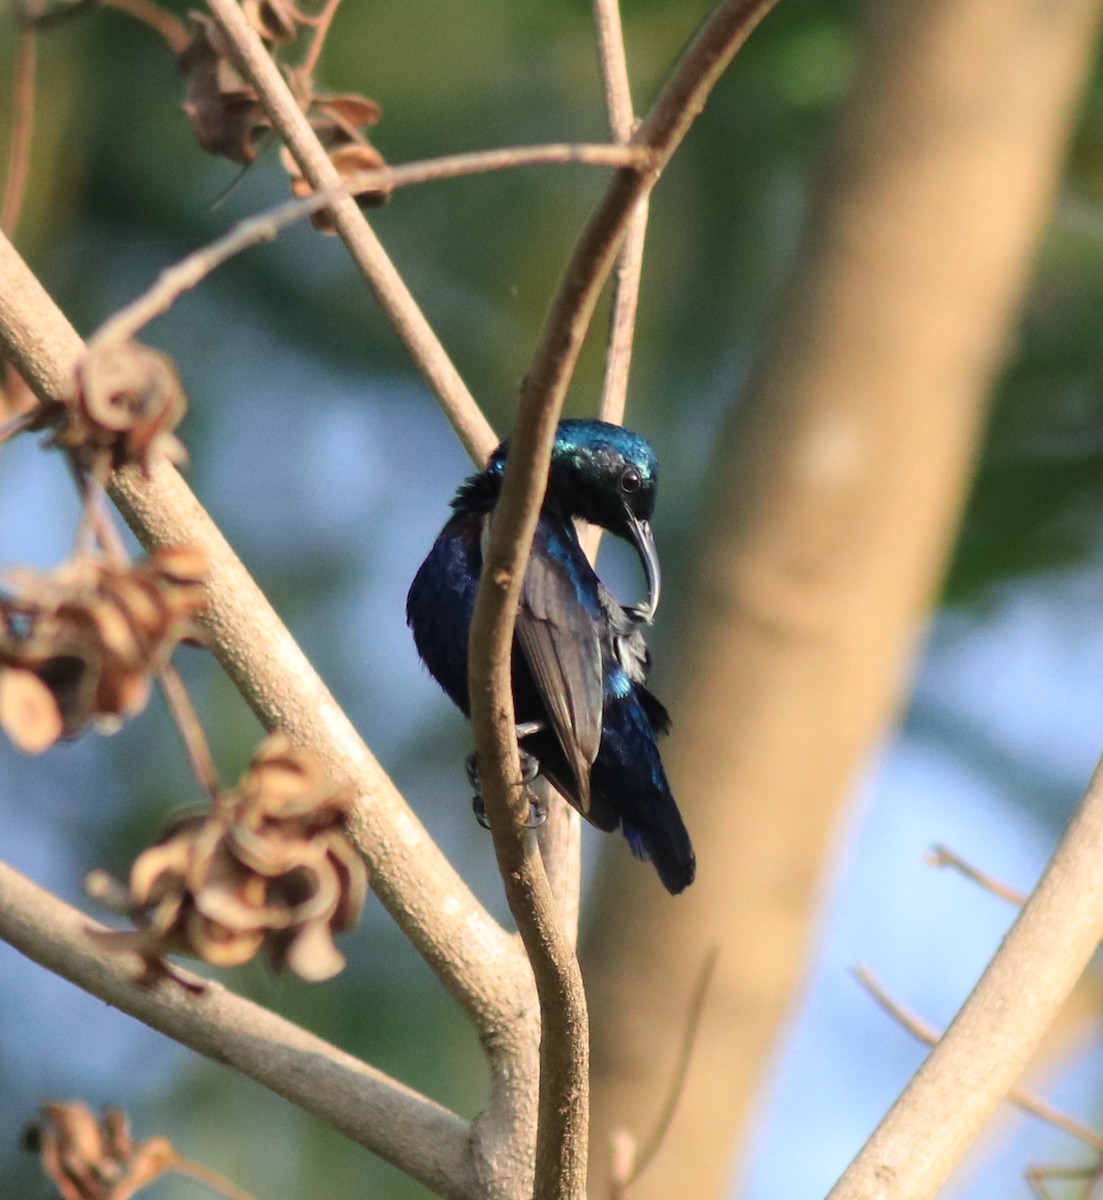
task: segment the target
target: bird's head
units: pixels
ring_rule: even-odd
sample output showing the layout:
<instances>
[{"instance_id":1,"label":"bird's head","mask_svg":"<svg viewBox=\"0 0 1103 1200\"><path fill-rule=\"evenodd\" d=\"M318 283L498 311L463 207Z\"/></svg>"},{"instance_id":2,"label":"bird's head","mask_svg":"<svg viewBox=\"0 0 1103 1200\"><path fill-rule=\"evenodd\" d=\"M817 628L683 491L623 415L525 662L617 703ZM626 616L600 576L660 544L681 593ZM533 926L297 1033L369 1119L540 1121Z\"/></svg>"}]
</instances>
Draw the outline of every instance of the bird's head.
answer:
<instances>
[{"instance_id":1,"label":"bird's head","mask_svg":"<svg viewBox=\"0 0 1103 1200\"><path fill-rule=\"evenodd\" d=\"M593 419L570 419L559 422L553 447L546 503L554 504L566 517L579 517L631 542L636 547L647 577L649 596L647 604L635 610L640 617L650 621L659 603L661 580L659 562L650 524L656 501L658 464L654 450L646 439L628 429ZM501 468L508 452L508 443L503 443L491 458L491 468Z\"/></svg>"}]
</instances>

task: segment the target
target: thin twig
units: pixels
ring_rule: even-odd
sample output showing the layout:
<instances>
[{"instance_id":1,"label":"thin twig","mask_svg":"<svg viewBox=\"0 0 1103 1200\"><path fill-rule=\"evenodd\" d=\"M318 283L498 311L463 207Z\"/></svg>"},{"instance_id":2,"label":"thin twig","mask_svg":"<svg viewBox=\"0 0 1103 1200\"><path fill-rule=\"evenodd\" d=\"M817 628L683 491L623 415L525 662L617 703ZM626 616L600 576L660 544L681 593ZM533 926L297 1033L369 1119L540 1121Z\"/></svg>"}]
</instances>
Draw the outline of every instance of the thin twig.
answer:
<instances>
[{"instance_id":1,"label":"thin twig","mask_svg":"<svg viewBox=\"0 0 1103 1200\"><path fill-rule=\"evenodd\" d=\"M307 80L313 75L332 22L341 0L326 0L323 9L313 21L313 31L310 46L302 62L296 69L296 73Z\"/></svg>"},{"instance_id":2,"label":"thin twig","mask_svg":"<svg viewBox=\"0 0 1103 1200\"><path fill-rule=\"evenodd\" d=\"M953 851L941 844L932 847L925 860L934 867L950 867L998 898L1020 907L1026 902L1027 895L1004 884L990 875L978 869Z\"/></svg>"},{"instance_id":3,"label":"thin twig","mask_svg":"<svg viewBox=\"0 0 1103 1200\"><path fill-rule=\"evenodd\" d=\"M1032 1093L1016 1085L1011 1087L1004 1098L1022 1110L1075 1137L1097 1151L1103 1151L1103 1135L1066 1114ZM942 1036L936 1029L890 995L867 967L859 966L854 973L859 982L887 1014L917 1039L932 1047L938 1044Z\"/></svg>"},{"instance_id":4,"label":"thin twig","mask_svg":"<svg viewBox=\"0 0 1103 1200\"><path fill-rule=\"evenodd\" d=\"M75 453L69 452L65 456L70 474L82 502L82 515L75 541L78 555L88 549L88 541L93 539L107 561L114 566L124 566L130 559L119 530L105 504L106 498L102 481L80 464Z\"/></svg>"},{"instance_id":5,"label":"thin twig","mask_svg":"<svg viewBox=\"0 0 1103 1200\"><path fill-rule=\"evenodd\" d=\"M611 133L616 141L626 143L634 131L635 117L631 95L619 0L593 0L593 10L606 109Z\"/></svg>"},{"instance_id":6,"label":"thin twig","mask_svg":"<svg viewBox=\"0 0 1103 1200\"><path fill-rule=\"evenodd\" d=\"M705 1003L719 954L719 945L715 944L708 949L692 995L670 1089L655 1127L642 1152L635 1156L635 1163L627 1170L621 1165L622 1175L619 1179L614 1171L616 1181L611 1200L625 1200L629 1190L642 1176L656 1156L668 1134L684 1090L690 1063L699 1032Z\"/></svg>"},{"instance_id":7,"label":"thin twig","mask_svg":"<svg viewBox=\"0 0 1103 1200\"><path fill-rule=\"evenodd\" d=\"M220 783L204 730L183 681L171 663L166 663L158 680L172 719L179 733L194 774L212 804L217 802L220 792ZM66 456L72 478L82 499L82 514L77 536L77 552L81 554L89 537L94 538L107 561L118 567L126 565L130 558L120 533L103 504L105 496L101 482L77 463L75 455L69 452Z\"/></svg>"},{"instance_id":8,"label":"thin twig","mask_svg":"<svg viewBox=\"0 0 1103 1200\"><path fill-rule=\"evenodd\" d=\"M227 1200L254 1200L250 1194L238 1188L224 1177L203 1165L177 1155L168 1164L167 1169L195 1180L222 1196Z\"/></svg>"},{"instance_id":9,"label":"thin twig","mask_svg":"<svg viewBox=\"0 0 1103 1200\"><path fill-rule=\"evenodd\" d=\"M165 666L159 678L159 683L174 723L179 732L190 762L193 772L212 804L216 804L219 798L221 787L207 738L189 694L176 668L170 663Z\"/></svg>"},{"instance_id":10,"label":"thin twig","mask_svg":"<svg viewBox=\"0 0 1103 1200\"><path fill-rule=\"evenodd\" d=\"M36 62L37 55L35 30L28 25L23 25L18 32L11 102L11 123L9 132L7 170L0 210L0 228L9 236L13 235L17 225L25 196L29 170L33 129Z\"/></svg>"},{"instance_id":11,"label":"thin twig","mask_svg":"<svg viewBox=\"0 0 1103 1200\"><path fill-rule=\"evenodd\" d=\"M190 44L191 37L185 24L172 14L151 0L97 0L101 6L114 8L145 25L159 35L173 54L178 55Z\"/></svg>"},{"instance_id":12,"label":"thin twig","mask_svg":"<svg viewBox=\"0 0 1103 1200\"><path fill-rule=\"evenodd\" d=\"M149 321L166 312L181 294L196 287L216 268L248 248L274 239L280 230L333 203L338 198L364 191L396 188L528 165L575 164L621 168L645 161L648 154L636 147L566 143L513 147L457 154L359 172L299 200L293 200L238 223L226 234L162 271L151 288L114 314L89 339L90 345L121 341L134 337Z\"/></svg>"},{"instance_id":13,"label":"thin twig","mask_svg":"<svg viewBox=\"0 0 1103 1200\"><path fill-rule=\"evenodd\" d=\"M1080 1200L1097 1200L1100 1184L1103 1179L1103 1164L1098 1162L1088 1167L1042 1166L1028 1167L1023 1174L1033 1195L1039 1200L1054 1200L1045 1180L1078 1181L1088 1180L1090 1185Z\"/></svg>"},{"instance_id":14,"label":"thin twig","mask_svg":"<svg viewBox=\"0 0 1103 1200\"><path fill-rule=\"evenodd\" d=\"M47 9L44 3L35 4L35 11L28 8L24 18L28 25L37 30L45 30L70 21L91 9L104 7L113 8L147 26L161 38L172 53L179 55L192 38L183 22L152 0L72 0L54 9Z\"/></svg>"},{"instance_id":15,"label":"thin twig","mask_svg":"<svg viewBox=\"0 0 1103 1200\"><path fill-rule=\"evenodd\" d=\"M645 197L639 201L630 221L625 239L614 269L614 287L604 376L599 414L601 419L618 424L622 422L626 406L630 370L633 351L647 226L649 215L649 199Z\"/></svg>"},{"instance_id":16,"label":"thin twig","mask_svg":"<svg viewBox=\"0 0 1103 1200\"><path fill-rule=\"evenodd\" d=\"M406 348L414 364L437 399L467 451L478 464L483 464L499 440L354 199L342 196L333 199L329 206L336 230ZM339 182L338 173L275 63L245 17L236 0L209 0L211 14L231 44L235 64L256 89L267 113L306 178L314 188L326 188Z\"/></svg>"},{"instance_id":17,"label":"thin twig","mask_svg":"<svg viewBox=\"0 0 1103 1200\"><path fill-rule=\"evenodd\" d=\"M620 424L625 410L639 296L649 204L644 196L638 203L614 269L613 288L604 377L599 415L604 420ZM614 141L625 145L631 140L636 125L627 66L619 0L594 0L593 4L600 63L610 130Z\"/></svg>"}]
</instances>

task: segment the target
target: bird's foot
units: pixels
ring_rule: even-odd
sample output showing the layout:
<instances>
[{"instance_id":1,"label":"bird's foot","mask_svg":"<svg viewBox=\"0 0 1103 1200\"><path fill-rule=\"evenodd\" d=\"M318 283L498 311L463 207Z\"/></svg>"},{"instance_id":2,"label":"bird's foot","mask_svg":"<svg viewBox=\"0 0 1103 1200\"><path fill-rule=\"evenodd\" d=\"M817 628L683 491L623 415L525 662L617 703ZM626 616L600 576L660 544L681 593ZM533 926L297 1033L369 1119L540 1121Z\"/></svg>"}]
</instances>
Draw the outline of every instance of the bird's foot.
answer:
<instances>
[{"instance_id":1,"label":"bird's foot","mask_svg":"<svg viewBox=\"0 0 1103 1200\"><path fill-rule=\"evenodd\" d=\"M477 754L473 751L465 761L465 769L470 783L475 792L472 801L472 808L477 821L484 828L489 829L485 804L481 791ZM521 748L520 753L521 785L527 788L535 781L540 769L539 759ZM530 791L529 815L525 822L525 828L537 828L543 825L548 817L546 807L538 802ZM540 731L544 727L542 723L530 722L517 727L518 738Z\"/></svg>"}]
</instances>

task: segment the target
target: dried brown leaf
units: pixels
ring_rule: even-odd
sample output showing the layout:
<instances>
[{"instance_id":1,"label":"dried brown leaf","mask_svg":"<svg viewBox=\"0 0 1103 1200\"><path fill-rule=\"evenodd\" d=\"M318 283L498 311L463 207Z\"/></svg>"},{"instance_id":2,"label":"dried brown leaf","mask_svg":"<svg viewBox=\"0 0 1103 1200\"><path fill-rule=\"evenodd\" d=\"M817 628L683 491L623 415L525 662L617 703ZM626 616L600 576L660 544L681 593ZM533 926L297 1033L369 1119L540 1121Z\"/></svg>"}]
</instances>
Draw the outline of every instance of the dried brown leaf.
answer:
<instances>
[{"instance_id":1,"label":"dried brown leaf","mask_svg":"<svg viewBox=\"0 0 1103 1200\"><path fill-rule=\"evenodd\" d=\"M185 101L182 108L191 121L197 142L205 152L245 165L251 164L256 158L257 142L270 126L256 92L243 78L230 61L228 46L218 29L207 16L192 12L191 17L195 29L192 41L178 56L178 65L185 78Z\"/></svg>"},{"instance_id":2,"label":"dried brown leaf","mask_svg":"<svg viewBox=\"0 0 1103 1200\"><path fill-rule=\"evenodd\" d=\"M44 748L59 737L74 738L91 725L102 732L114 731L123 719L140 711L148 701L152 678L162 673L177 643L198 633L195 618L207 604L204 590L190 579L182 582L162 569L157 555L147 563L118 568L91 557L78 558L49 574L14 570L7 576L16 594L0 599L0 675L6 695L0 711L0 725L19 746ZM190 549L167 561L198 573L200 564ZM56 731L41 690L48 692L61 727ZM31 675L40 687L19 678L19 674Z\"/></svg>"},{"instance_id":3,"label":"dried brown leaf","mask_svg":"<svg viewBox=\"0 0 1103 1200\"><path fill-rule=\"evenodd\" d=\"M246 962L264 945L274 967L286 966L308 979L330 978L345 962L332 945L333 934L353 927L366 900L368 872L348 840L343 824L356 795L352 788L334 786L323 764L314 755L292 746L284 734L275 734L259 747L237 790L220 796L213 812L188 814L169 825L160 842L141 853L131 868L128 908L137 930L104 945L143 956L147 971L169 953L185 953L225 967Z\"/></svg>"},{"instance_id":4,"label":"dried brown leaf","mask_svg":"<svg viewBox=\"0 0 1103 1200\"><path fill-rule=\"evenodd\" d=\"M296 40L301 25L313 25L313 18L304 13L290 0L243 0L242 9L249 23L262 39L274 45L286 45Z\"/></svg>"},{"instance_id":5,"label":"dried brown leaf","mask_svg":"<svg viewBox=\"0 0 1103 1200\"><path fill-rule=\"evenodd\" d=\"M53 694L47 685L33 672L16 668L0 669L0 725L19 749L30 754L40 753L56 742L63 732L62 718Z\"/></svg>"},{"instance_id":6,"label":"dried brown leaf","mask_svg":"<svg viewBox=\"0 0 1103 1200\"><path fill-rule=\"evenodd\" d=\"M52 429L47 444L73 451L81 465L97 476L100 462L112 470L132 464L147 473L159 457L178 464L186 460L186 452L174 433L187 410L186 397L170 358L136 342L90 346L75 367L72 390L63 400L44 405L27 427L33 430Z\"/></svg>"},{"instance_id":7,"label":"dried brown leaf","mask_svg":"<svg viewBox=\"0 0 1103 1200\"><path fill-rule=\"evenodd\" d=\"M355 137L357 133L378 123L382 114L381 106L375 101L360 94L346 93L313 97L313 107L317 115L312 115L312 123L325 129L331 127L344 131L347 137Z\"/></svg>"},{"instance_id":8,"label":"dried brown leaf","mask_svg":"<svg viewBox=\"0 0 1103 1200\"><path fill-rule=\"evenodd\" d=\"M153 1137L141 1143L134 1143L126 1116L120 1109L106 1108L100 1120L83 1104L76 1101L47 1103L39 1109L39 1119L24 1130L23 1147L39 1155L43 1169L55 1185L62 1200L128 1200L168 1170L179 1170L228 1187L225 1181L179 1156L169 1140L163 1137Z\"/></svg>"},{"instance_id":9,"label":"dried brown leaf","mask_svg":"<svg viewBox=\"0 0 1103 1200\"><path fill-rule=\"evenodd\" d=\"M102 1124L86 1106L78 1102L54 1102L41 1106L39 1120L24 1131L23 1147L39 1154L43 1170L54 1184L63 1200L112 1200L116 1188L125 1178L134 1149L124 1115L118 1110L106 1110Z\"/></svg>"}]
</instances>

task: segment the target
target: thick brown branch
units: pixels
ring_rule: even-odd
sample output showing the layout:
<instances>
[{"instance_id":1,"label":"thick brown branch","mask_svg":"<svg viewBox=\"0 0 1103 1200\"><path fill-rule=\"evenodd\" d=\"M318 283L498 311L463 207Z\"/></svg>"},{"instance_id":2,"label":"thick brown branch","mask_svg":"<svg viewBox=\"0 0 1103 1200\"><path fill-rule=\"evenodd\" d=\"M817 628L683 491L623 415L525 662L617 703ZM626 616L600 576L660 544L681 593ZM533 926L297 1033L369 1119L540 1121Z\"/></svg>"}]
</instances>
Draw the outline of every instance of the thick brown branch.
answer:
<instances>
[{"instance_id":1,"label":"thick brown branch","mask_svg":"<svg viewBox=\"0 0 1103 1200\"><path fill-rule=\"evenodd\" d=\"M87 930L103 928L4 864L0 864L0 936L25 955L103 1000L209 1058L237 1070L318 1117L442 1196L470 1200L479 1195L469 1142L470 1129L466 1121L350 1055L267 1010L212 983L199 998L168 982L147 990L134 984L139 960L127 955L105 956L87 935Z\"/></svg>"}]
</instances>

